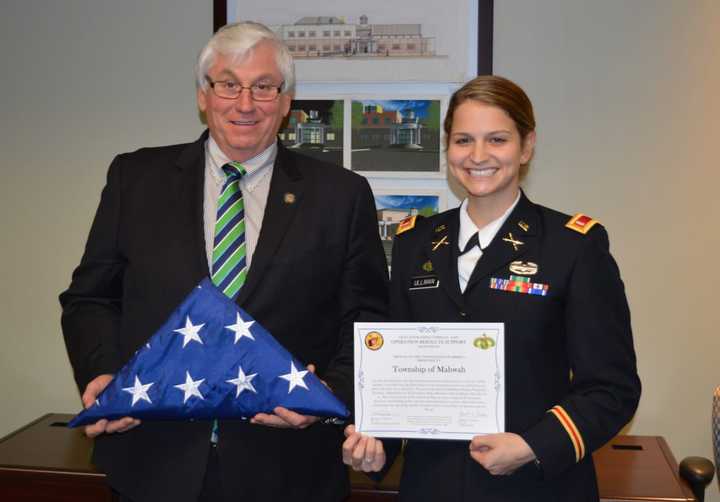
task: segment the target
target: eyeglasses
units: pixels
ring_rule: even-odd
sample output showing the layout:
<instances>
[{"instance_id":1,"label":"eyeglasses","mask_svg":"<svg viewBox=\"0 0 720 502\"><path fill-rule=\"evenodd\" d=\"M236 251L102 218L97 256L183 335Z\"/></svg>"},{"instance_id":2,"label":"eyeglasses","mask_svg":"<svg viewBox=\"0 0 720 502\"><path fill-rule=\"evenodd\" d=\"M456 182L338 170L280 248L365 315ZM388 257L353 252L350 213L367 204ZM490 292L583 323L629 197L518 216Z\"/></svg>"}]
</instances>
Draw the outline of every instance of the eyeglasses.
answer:
<instances>
[{"instance_id":1,"label":"eyeglasses","mask_svg":"<svg viewBox=\"0 0 720 502\"><path fill-rule=\"evenodd\" d=\"M241 94L244 89L249 89L251 97L254 101L274 101L280 93L284 82L277 86L265 83L257 83L250 86L243 86L239 83L233 80L213 81L206 75L206 80L217 96L226 99L237 99Z\"/></svg>"}]
</instances>

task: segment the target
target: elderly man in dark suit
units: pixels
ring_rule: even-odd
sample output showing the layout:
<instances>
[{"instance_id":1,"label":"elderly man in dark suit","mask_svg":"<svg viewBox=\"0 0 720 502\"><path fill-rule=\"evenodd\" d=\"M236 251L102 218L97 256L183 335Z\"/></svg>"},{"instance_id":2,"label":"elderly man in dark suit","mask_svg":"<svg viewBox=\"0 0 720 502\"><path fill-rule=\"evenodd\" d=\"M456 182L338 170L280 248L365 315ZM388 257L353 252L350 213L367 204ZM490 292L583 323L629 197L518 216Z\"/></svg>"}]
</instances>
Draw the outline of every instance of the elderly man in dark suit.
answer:
<instances>
[{"instance_id":1,"label":"elderly man in dark suit","mask_svg":"<svg viewBox=\"0 0 720 502\"><path fill-rule=\"evenodd\" d=\"M365 179L349 171L292 153L277 143L276 134L289 110L294 86L293 61L284 44L265 26L247 22L228 26L216 33L199 56L196 72L198 106L206 117L209 130L193 143L137 150L113 160L81 263L75 271L69 288L61 294L63 334L84 405L90 405L122 366L202 278L209 275L254 318L268 329L291 353L312 367L343 402L352 403L352 321L383 317L386 304L386 265L378 234L372 195ZM215 434L209 421L169 422L140 421L131 417L99 422L85 429L96 441L94 459L122 500L140 501L255 500L338 501L348 493L348 480L341 458L342 431L337 426L278 407L273 414L259 414L249 421L220 420ZM220 226L228 218L234 218L237 249L223 264ZM221 216L229 184L236 183L241 211Z\"/></svg>"}]
</instances>

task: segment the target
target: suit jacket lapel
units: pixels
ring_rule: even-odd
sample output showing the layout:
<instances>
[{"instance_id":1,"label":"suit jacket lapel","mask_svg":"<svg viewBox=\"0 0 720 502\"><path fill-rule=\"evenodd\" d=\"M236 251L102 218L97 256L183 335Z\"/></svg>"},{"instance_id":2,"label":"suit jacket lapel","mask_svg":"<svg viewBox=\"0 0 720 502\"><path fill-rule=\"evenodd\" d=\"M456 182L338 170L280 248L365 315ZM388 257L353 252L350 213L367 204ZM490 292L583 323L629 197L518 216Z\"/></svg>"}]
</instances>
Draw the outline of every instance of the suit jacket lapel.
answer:
<instances>
[{"instance_id":1,"label":"suit jacket lapel","mask_svg":"<svg viewBox=\"0 0 720 502\"><path fill-rule=\"evenodd\" d=\"M190 220L188 225L191 244L193 248L191 252L196 265L201 272L201 277L209 275L204 228L204 188L205 166L205 143L208 137L207 129L197 141L188 145L177 158L176 165L180 172L180 178L179 189L176 193L178 197L178 208L189 207Z\"/></svg>"},{"instance_id":2,"label":"suit jacket lapel","mask_svg":"<svg viewBox=\"0 0 720 502\"><path fill-rule=\"evenodd\" d=\"M425 244L425 253L440 281L440 287L444 289L447 294L461 309L464 305L458 281L457 260L459 252L457 242L459 227L458 208L446 212L444 220L439 220L432 232L430 242Z\"/></svg>"},{"instance_id":3,"label":"suit jacket lapel","mask_svg":"<svg viewBox=\"0 0 720 502\"><path fill-rule=\"evenodd\" d=\"M486 279L494 272L513 261L518 260L531 249L535 247L539 230L539 222L537 214L532 204L522 192L519 202L500 229L490 244L483 252L468 282L466 293L479 282Z\"/></svg>"},{"instance_id":4,"label":"suit jacket lapel","mask_svg":"<svg viewBox=\"0 0 720 502\"><path fill-rule=\"evenodd\" d=\"M293 157L279 143L277 159L274 166L268 198L263 218L262 226L246 281L240 291L237 301L241 305L246 302L253 290L261 283L264 273L286 234L301 204L305 183Z\"/></svg>"}]
</instances>

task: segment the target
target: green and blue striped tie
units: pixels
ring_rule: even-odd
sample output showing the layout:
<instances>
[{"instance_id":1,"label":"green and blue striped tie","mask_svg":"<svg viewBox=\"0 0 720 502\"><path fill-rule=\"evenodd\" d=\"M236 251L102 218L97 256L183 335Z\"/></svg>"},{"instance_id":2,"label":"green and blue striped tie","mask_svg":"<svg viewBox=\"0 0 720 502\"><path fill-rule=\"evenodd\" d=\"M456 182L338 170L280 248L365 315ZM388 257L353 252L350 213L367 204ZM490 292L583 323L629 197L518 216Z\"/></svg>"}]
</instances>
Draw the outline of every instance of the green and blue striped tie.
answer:
<instances>
[{"instance_id":1,"label":"green and blue striped tie","mask_svg":"<svg viewBox=\"0 0 720 502\"><path fill-rule=\"evenodd\" d=\"M227 296L232 299L236 298L245 280L247 273L244 213L244 206L242 194L239 184L241 178L246 172L245 168L238 162L231 162L223 166L223 170L227 176L223 189L218 201L214 243L212 259L212 282Z\"/></svg>"},{"instance_id":2,"label":"green and blue striped tie","mask_svg":"<svg viewBox=\"0 0 720 502\"><path fill-rule=\"evenodd\" d=\"M239 184L241 178L246 172L245 168L238 162L230 162L222 167L227 177L218 201L212 261L212 281L225 295L234 300L237 296L245 280L247 273L244 215L244 206L242 194ZM218 441L218 422L214 419L211 436L211 442L216 445Z\"/></svg>"}]
</instances>

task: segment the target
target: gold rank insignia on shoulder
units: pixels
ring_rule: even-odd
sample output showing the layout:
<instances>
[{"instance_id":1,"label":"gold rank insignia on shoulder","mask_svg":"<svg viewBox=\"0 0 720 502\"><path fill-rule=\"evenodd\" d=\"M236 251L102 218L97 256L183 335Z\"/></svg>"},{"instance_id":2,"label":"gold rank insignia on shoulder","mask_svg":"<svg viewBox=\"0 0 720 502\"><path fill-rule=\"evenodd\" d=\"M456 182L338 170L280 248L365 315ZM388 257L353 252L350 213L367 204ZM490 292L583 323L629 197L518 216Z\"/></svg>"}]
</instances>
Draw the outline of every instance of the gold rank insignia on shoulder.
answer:
<instances>
[{"instance_id":1,"label":"gold rank insignia on shoulder","mask_svg":"<svg viewBox=\"0 0 720 502\"><path fill-rule=\"evenodd\" d=\"M396 235L399 235L403 233L414 228L417 218L416 214L415 216L410 216L400 221L397 228Z\"/></svg>"},{"instance_id":2,"label":"gold rank insignia on shoulder","mask_svg":"<svg viewBox=\"0 0 720 502\"><path fill-rule=\"evenodd\" d=\"M578 213L570 219L565 226L570 229L578 232L582 234L587 234L590 230L595 224L600 222L582 213Z\"/></svg>"}]
</instances>

